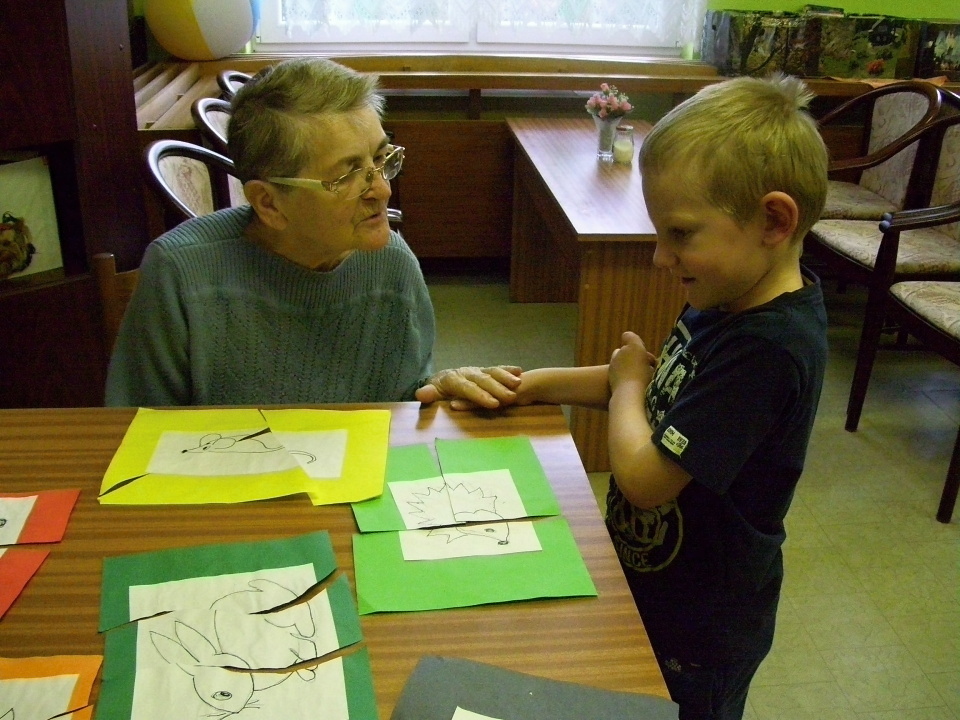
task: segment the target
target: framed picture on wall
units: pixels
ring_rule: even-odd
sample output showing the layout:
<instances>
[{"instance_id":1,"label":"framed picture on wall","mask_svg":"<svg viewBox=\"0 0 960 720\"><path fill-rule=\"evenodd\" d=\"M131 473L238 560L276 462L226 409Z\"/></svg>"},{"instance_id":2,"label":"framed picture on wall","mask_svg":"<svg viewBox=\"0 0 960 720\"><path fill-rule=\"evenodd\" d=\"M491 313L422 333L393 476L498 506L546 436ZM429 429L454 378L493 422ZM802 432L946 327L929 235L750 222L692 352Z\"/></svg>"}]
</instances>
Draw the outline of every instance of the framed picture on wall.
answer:
<instances>
[{"instance_id":1,"label":"framed picture on wall","mask_svg":"<svg viewBox=\"0 0 960 720\"><path fill-rule=\"evenodd\" d=\"M63 264L50 174L46 158L41 156L10 161L0 158L0 284L11 282L17 278L62 268Z\"/></svg>"}]
</instances>

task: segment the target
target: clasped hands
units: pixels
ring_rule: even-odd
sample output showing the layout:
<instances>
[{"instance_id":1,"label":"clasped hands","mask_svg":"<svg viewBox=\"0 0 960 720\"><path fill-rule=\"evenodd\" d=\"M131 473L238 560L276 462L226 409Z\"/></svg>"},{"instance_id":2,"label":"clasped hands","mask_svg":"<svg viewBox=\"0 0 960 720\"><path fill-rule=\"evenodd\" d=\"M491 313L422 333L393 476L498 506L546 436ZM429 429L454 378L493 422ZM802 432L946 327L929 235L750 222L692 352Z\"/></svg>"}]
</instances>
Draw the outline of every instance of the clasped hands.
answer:
<instances>
[{"instance_id":1,"label":"clasped hands","mask_svg":"<svg viewBox=\"0 0 960 720\"><path fill-rule=\"evenodd\" d=\"M495 409L512 405L516 400L516 389L520 383L521 368L516 366L501 365L489 367L464 367L439 371L430 378L427 383L416 391L416 399L422 403L427 404L441 400L450 400L451 409L462 410L477 408Z\"/></svg>"}]
</instances>

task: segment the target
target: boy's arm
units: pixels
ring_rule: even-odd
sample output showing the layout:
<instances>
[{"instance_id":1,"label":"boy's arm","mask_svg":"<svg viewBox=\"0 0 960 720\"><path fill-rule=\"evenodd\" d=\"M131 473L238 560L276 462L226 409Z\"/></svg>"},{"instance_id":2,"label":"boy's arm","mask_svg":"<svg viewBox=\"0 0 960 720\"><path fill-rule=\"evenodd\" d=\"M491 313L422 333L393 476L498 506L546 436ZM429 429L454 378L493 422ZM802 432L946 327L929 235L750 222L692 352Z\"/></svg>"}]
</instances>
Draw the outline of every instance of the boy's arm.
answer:
<instances>
[{"instance_id":1,"label":"boy's arm","mask_svg":"<svg viewBox=\"0 0 960 720\"><path fill-rule=\"evenodd\" d=\"M516 404L525 405L538 402L556 404L582 406L606 410L610 395L607 364L598 366L541 368L523 372L520 376L520 383L516 390Z\"/></svg>"},{"instance_id":2,"label":"boy's arm","mask_svg":"<svg viewBox=\"0 0 960 720\"><path fill-rule=\"evenodd\" d=\"M644 509L654 508L674 499L691 479L689 474L660 451L652 441L653 430L647 418L645 402L646 389L652 378L651 359L638 335L628 332L623 335L623 346L613 353L609 373L612 391L608 407L609 411L608 446L612 471L618 486L625 497L631 504Z\"/></svg>"}]
</instances>

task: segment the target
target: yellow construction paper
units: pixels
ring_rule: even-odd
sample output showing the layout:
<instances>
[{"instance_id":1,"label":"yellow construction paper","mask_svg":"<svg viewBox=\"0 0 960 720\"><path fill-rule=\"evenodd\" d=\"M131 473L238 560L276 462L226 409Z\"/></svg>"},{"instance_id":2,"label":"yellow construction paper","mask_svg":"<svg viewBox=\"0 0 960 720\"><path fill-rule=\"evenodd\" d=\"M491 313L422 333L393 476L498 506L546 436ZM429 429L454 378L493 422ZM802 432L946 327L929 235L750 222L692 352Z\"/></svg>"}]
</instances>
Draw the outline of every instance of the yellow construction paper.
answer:
<instances>
[{"instance_id":1,"label":"yellow construction paper","mask_svg":"<svg viewBox=\"0 0 960 720\"><path fill-rule=\"evenodd\" d=\"M315 432L325 430L346 429L348 433L347 446L341 476L335 480L312 480L307 490L314 505L355 502L379 496L383 493L389 440L391 414L388 410L306 410L291 409L287 410L262 410L272 431L279 433Z\"/></svg>"},{"instance_id":2,"label":"yellow construction paper","mask_svg":"<svg viewBox=\"0 0 960 720\"><path fill-rule=\"evenodd\" d=\"M187 504L244 502L302 493L308 494L314 504L349 502L370 498L382 492L390 419L388 410L333 411L329 410L188 409L158 410L139 408L104 476L99 499L102 504ZM304 469L304 457L317 460L317 454L289 449L273 432L288 440L301 433L309 440L326 434L339 439L344 452L335 477L313 478ZM205 475L150 471L160 456L175 462L181 453L196 453L187 459L205 464ZM275 462L285 466L281 470L259 471L264 462ZM230 468L221 475L216 468Z\"/></svg>"}]
</instances>

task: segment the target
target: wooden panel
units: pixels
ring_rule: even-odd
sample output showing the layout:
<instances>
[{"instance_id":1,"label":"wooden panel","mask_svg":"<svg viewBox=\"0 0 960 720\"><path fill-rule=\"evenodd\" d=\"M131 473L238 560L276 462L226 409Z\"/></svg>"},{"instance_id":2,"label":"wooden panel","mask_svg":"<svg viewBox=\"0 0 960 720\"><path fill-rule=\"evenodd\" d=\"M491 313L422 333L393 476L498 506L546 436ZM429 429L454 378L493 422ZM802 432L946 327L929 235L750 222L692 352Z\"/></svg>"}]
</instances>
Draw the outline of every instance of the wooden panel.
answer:
<instances>
[{"instance_id":1,"label":"wooden panel","mask_svg":"<svg viewBox=\"0 0 960 720\"><path fill-rule=\"evenodd\" d=\"M595 500L558 407L513 408L499 415L450 411L444 403L421 408L417 402L392 405L391 443L433 443L435 439L524 435L530 437L599 593L597 597L525 601L429 612L381 613L361 617L365 645L369 650L380 719L389 718L402 688L422 655L457 656L557 680L574 681L600 688L667 696L666 689ZM329 530L339 568L356 588L351 538L357 527L348 505L313 507L301 496L254 503L196 506L100 506L96 500L100 481L134 413L132 409L0 411L0 485L6 492L32 492L48 488L78 488L82 491L63 542L51 545L49 558L3 619L0 656L38 656L58 654L102 654L104 639L97 631L102 563L105 556L214 543L268 540L324 529Z\"/></svg>"},{"instance_id":2,"label":"wooden panel","mask_svg":"<svg viewBox=\"0 0 960 720\"><path fill-rule=\"evenodd\" d=\"M91 276L80 276L63 283L6 295L2 300L3 313L2 324L3 340L0 355L0 408L102 406L105 380L106 355L101 338L99 299Z\"/></svg>"},{"instance_id":3,"label":"wooden panel","mask_svg":"<svg viewBox=\"0 0 960 720\"><path fill-rule=\"evenodd\" d=\"M517 147L515 156L514 195L513 202L510 298L512 302L576 302L579 290L580 248L574 231L547 191L523 149Z\"/></svg>"},{"instance_id":4,"label":"wooden panel","mask_svg":"<svg viewBox=\"0 0 960 720\"><path fill-rule=\"evenodd\" d=\"M654 243L605 243L584 243L581 254L580 291L578 303L579 321L575 365L590 365L607 363L614 348L619 347L622 333L629 330L637 333L652 352L657 352L670 331L684 302L684 294L681 286L668 272L653 266ZM607 413L583 408L571 408L571 429L583 462L589 472L610 470L607 448Z\"/></svg>"},{"instance_id":5,"label":"wooden panel","mask_svg":"<svg viewBox=\"0 0 960 720\"><path fill-rule=\"evenodd\" d=\"M0 97L3 103L0 125L0 149L15 148L72 139L76 133L72 110L69 56L67 52L67 36L64 24L64 10L62 0L0 0Z\"/></svg>"},{"instance_id":6,"label":"wooden panel","mask_svg":"<svg viewBox=\"0 0 960 720\"><path fill-rule=\"evenodd\" d=\"M135 107L131 91L133 80L129 47L129 33L126 3L119 0L92 3L87 0L65 0L78 134L75 155L79 204L82 210L83 236L87 257L102 252L114 252L120 270L138 266L147 238L142 195L139 191L139 149L137 144Z\"/></svg>"},{"instance_id":7,"label":"wooden panel","mask_svg":"<svg viewBox=\"0 0 960 720\"><path fill-rule=\"evenodd\" d=\"M394 141L407 149L403 169L397 181L402 199L401 206L404 216L403 235L419 257L508 257L510 250L511 199L511 141L504 123L496 121L424 121L391 120L387 119L385 129L394 133Z\"/></svg>"}]
</instances>

